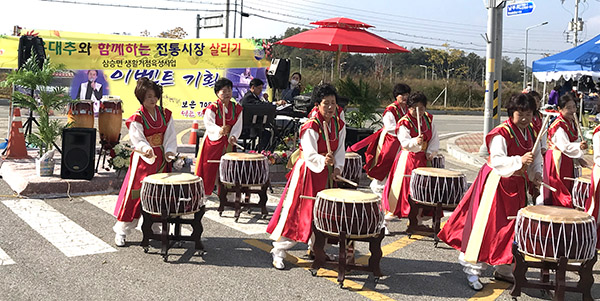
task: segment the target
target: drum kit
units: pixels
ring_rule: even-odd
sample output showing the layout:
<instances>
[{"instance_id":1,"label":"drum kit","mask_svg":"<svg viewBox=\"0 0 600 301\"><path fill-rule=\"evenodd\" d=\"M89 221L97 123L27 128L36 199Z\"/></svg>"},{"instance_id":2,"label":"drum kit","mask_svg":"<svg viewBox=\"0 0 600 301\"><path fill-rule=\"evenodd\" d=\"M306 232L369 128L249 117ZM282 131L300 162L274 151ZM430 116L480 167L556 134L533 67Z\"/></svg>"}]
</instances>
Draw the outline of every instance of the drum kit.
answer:
<instances>
[{"instance_id":1,"label":"drum kit","mask_svg":"<svg viewBox=\"0 0 600 301\"><path fill-rule=\"evenodd\" d=\"M592 269L597 259L596 244L597 240L596 225L593 217L584 212L578 210L560 207L538 205L523 208L517 213L515 229L515 242L513 246L513 254L515 262L514 272L515 284L511 292L513 298L520 296L521 288L530 287L555 291L555 300L564 300L565 291L581 292L584 300L593 300L591 296L591 287L594 281L592 273ZM541 272L541 281L526 279L527 268L539 268ZM566 283L565 271L573 271L578 272L580 278L577 283ZM550 282L550 269L555 271L555 281ZM526 259L526 255L538 260Z\"/></svg>"},{"instance_id":2,"label":"drum kit","mask_svg":"<svg viewBox=\"0 0 600 301\"><path fill-rule=\"evenodd\" d=\"M315 236L315 243L313 247L315 259L311 267L312 276L316 276L318 269L327 265L338 267L338 283L342 288L346 272L352 270L368 271L373 273L376 283L383 274L380 269L380 261L382 256L381 243L384 237L383 220L383 213L380 208L379 197L374 194L353 190L334 188L336 189L326 189L318 192L314 206L313 215L313 232ZM353 249L353 241L361 241L368 242L371 253L368 265L354 264L353 257L349 258L348 246ZM325 242L336 238L339 243L339 258L337 262L328 260L324 250Z\"/></svg>"},{"instance_id":3,"label":"drum kit","mask_svg":"<svg viewBox=\"0 0 600 301\"><path fill-rule=\"evenodd\" d=\"M201 220L205 212L204 189L202 178L189 173L159 173L147 176L143 179L140 195L142 210L143 222L142 227L143 237L141 245L147 254L150 239L161 241L161 254L165 263L168 259L169 240L195 242L195 249L203 252L204 248L200 238L203 231ZM188 236L181 236L181 224L190 224L194 231ZM162 223L161 234L154 234L151 226L155 223ZM174 235L169 235L169 224L174 224ZM193 214L193 219L183 218L181 216Z\"/></svg>"},{"instance_id":4,"label":"drum kit","mask_svg":"<svg viewBox=\"0 0 600 301\"><path fill-rule=\"evenodd\" d=\"M242 208L252 208L257 207L261 209L262 218L266 218L268 214L266 203L268 198L266 190L270 186L269 173L269 165L268 158L262 154L250 153L226 153L221 157L219 171L218 193L220 202L218 210L220 217L226 206L235 208L234 218L238 222ZM251 194L258 194L260 198L259 203L251 203L250 198ZM227 199L228 192L234 192L235 196L233 202Z\"/></svg>"}]
</instances>

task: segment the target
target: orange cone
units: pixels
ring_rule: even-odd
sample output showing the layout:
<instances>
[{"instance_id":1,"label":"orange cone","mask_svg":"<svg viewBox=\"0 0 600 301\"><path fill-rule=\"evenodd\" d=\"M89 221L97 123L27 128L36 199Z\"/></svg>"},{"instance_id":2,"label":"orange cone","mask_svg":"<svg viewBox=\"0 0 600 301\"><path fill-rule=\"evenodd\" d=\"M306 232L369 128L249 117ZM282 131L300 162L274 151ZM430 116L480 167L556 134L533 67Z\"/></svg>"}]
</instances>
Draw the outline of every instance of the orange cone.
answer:
<instances>
[{"instance_id":1,"label":"orange cone","mask_svg":"<svg viewBox=\"0 0 600 301\"><path fill-rule=\"evenodd\" d=\"M195 120L194 120L188 143L188 144L192 144L195 145L197 140L198 128L198 122Z\"/></svg>"},{"instance_id":2,"label":"orange cone","mask_svg":"<svg viewBox=\"0 0 600 301\"><path fill-rule=\"evenodd\" d=\"M26 145L25 142L24 131L21 118L20 108L14 107L13 112L14 110L13 116L14 115L11 127L11 131L9 136L9 140L7 146L6 155L2 158L7 159L17 159L30 158L27 153Z\"/></svg>"}]
</instances>

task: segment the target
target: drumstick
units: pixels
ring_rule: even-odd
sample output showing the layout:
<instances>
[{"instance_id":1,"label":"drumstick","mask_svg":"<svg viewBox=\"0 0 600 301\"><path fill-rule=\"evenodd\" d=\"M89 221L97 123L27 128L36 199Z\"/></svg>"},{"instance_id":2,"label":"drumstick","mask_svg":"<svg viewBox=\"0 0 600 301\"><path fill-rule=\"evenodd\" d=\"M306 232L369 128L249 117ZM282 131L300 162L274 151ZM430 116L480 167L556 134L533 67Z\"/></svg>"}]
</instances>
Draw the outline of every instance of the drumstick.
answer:
<instances>
[{"instance_id":1,"label":"drumstick","mask_svg":"<svg viewBox=\"0 0 600 301\"><path fill-rule=\"evenodd\" d=\"M540 142L541 138L545 132L546 130L546 126L549 120L550 115L546 115L542 124L542 126L540 132L536 138L536 140L532 149L532 153L536 154L535 153L535 151Z\"/></svg>"},{"instance_id":2,"label":"drumstick","mask_svg":"<svg viewBox=\"0 0 600 301\"><path fill-rule=\"evenodd\" d=\"M517 218L517 216L509 216L508 215L507 220L513 220Z\"/></svg>"},{"instance_id":3,"label":"drumstick","mask_svg":"<svg viewBox=\"0 0 600 301\"><path fill-rule=\"evenodd\" d=\"M421 134L421 128L420 111L418 105L416 108L417 114L417 118L418 136L422 135Z\"/></svg>"},{"instance_id":4,"label":"drumstick","mask_svg":"<svg viewBox=\"0 0 600 301\"><path fill-rule=\"evenodd\" d=\"M569 177L563 177L564 181L565 180L577 181L577 179Z\"/></svg>"},{"instance_id":5,"label":"drumstick","mask_svg":"<svg viewBox=\"0 0 600 301\"><path fill-rule=\"evenodd\" d=\"M556 192L556 189L548 184L547 184L543 182L541 182L541 185L550 190L553 192Z\"/></svg>"},{"instance_id":6,"label":"drumstick","mask_svg":"<svg viewBox=\"0 0 600 301\"><path fill-rule=\"evenodd\" d=\"M135 152L143 156L147 156L145 155L147 154L139 150L125 146L123 146L123 148L130 151ZM156 157L155 153L153 156L154 157Z\"/></svg>"},{"instance_id":7,"label":"drumstick","mask_svg":"<svg viewBox=\"0 0 600 301\"><path fill-rule=\"evenodd\" d=\"M584 139L582 135L581 127L580 123L579 118L578 118L576 113L573 113L574 119L576 123L578 132L578 135L582 142Z\"/></svg>"},{"instance_id":8,"label":"drumstick","mask_svg":"<svg viewBox=\"0 0 600 301\"><path fill-rule=\"evenodd\" d=\"M309 199L315 200L318 198L310 196L300 195L300 198Z\"/></svg>"},{"instance_id":9,"label":"drumstick","mask_svg":"<svg viewBox=\"0 0 600 301\"><path fill-rule=\"evenodd\" d=\"M336 178L336 179L344 182L354 186L357 187L358 187L358 184L357 183L342 177L338 175Z\"/></svg>"},{"instance_id":10,"label":"drumstick","mask_svg":"<svg viewBox=\"0 0 600 301\"><path fill-rule=\"evenodd\" d=\"M207 163L220 163L220 160L207 160Z\"/></svg>"},{"instance_id":11,"label":"drumstick","mask_svg":"<svg viewBox=\"0 0 600 301\"><path fill-rule=\"evenodd\" d=\"M246 149L237 143L235 142L231 143L242 150L242 151Z\"/></svg>"},{"instance_id":12,"label":"drumstick","mask_svg":"<svg viewBox=\"0 0 600 301\"><path fill-rule=\"evenodd\" d=\"M328 153L332 153L330 144L328 132L327 124L324 120L323 125L323 129L326 142L326 146L327 146Z\"/></svg>"}]
</instances>

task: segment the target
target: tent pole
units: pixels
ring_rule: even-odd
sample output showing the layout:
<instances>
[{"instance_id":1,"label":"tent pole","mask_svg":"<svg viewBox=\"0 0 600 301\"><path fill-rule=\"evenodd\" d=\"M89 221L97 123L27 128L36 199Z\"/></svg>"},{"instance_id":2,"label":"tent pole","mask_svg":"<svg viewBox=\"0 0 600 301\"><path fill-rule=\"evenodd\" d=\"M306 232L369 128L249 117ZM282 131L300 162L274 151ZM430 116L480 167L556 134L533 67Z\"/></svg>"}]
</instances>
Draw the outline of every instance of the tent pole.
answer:
<instances>
[{"instance_id":1,"label":"tent pole","mask_svg":"<svg viewBox=\"0 0 600 301\"><path fill-rule=\"evenodd\" d=\"M338 74L338 79L340 78L340 74L339 72L340 68L340 64L341 54L342 44L338 45L338 49L336 53L336 67L335 65L336 74Z\"/></svg>"}]
</instances>

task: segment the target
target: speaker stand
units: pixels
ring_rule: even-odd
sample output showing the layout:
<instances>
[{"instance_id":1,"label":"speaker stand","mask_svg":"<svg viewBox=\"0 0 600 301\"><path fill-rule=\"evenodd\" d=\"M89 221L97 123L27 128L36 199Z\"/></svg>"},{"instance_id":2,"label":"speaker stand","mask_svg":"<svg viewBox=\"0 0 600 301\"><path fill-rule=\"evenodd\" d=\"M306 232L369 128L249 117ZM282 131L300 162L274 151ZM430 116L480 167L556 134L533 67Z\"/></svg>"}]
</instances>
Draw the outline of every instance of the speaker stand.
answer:
<instances>
[{"instance_id":1,"label":"speaker stand","mask_svg":"<svg viewBox=\"0 0 600 301\"><path fill-rule=\"evenodd\" d=\"M101 158L102 160L102 167L104 168L106 160L107 155L111 153L110 152L119 142L115 143L109 142L102 139L100 141L101 148L98 152L99 158L98 156L98 160L96 163L95 173L98 173L98 169L100 164ZM118 142L119 141L120 141L121 134L119 134Z\"/></svg>"}]
</instances>

